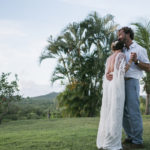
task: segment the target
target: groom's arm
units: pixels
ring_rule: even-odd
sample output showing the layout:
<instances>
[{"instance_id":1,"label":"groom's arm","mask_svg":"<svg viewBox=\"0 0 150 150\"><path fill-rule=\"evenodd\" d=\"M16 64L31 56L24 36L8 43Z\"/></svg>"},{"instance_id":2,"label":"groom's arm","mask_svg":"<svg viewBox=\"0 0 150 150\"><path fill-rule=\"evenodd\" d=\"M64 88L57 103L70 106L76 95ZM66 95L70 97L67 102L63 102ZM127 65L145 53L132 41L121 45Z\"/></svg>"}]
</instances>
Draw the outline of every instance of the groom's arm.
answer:
<instances>
[{"instance_id":1,"label":"groom's arm","mask_svg":"<svg viewBox=\"0 0 150 150\"><path fill-rule=\"evenodd\" d=\"M147 72L150 72L150 64L147 63L144 63L140 61L138 62L138 60L134 62L137 64L138 67L143 70ZM138 63L137 63L138 62Z\"/></svg>"},{"instance_id":2,"label":"groom's arm","mask_svg":"<svg viewBox=\"0 0 150 150\"><path fill-rule=\"evenodd\" d=\"M135 63L139 68L147 72L150 72L150 64L149 63L145 63L137 59L137 54L135 53L131 53L131 56L130 57Z\"/></svg>"}]
</instances>

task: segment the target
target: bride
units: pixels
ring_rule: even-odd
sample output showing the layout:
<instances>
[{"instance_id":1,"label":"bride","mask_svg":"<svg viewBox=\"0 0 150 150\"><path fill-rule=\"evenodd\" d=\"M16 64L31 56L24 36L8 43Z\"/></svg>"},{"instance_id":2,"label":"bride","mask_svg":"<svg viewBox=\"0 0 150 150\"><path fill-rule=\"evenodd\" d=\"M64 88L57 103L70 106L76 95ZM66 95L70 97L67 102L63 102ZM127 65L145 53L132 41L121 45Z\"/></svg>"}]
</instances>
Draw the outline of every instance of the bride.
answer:
<instances>
[{"instance_id":1,"label":"bride","mask_svg":"<svg viewBox=\"0 0 150 150\"><path fill-rule=\"evenodd\" d=\"M133 61L130 59L127 65L125 55L122 51L124 46L124 43L120 41L114 41L111 46L113 54L107 58L106 64L105 73L103 81L103 94L101 110L100 117L100 121L97 135L97 139L96 144L99 150L100 149L114 150L118 150L122 149L121 141L122 133L122 123L124 106L125 96L124 77L125 73L129 68ZM108 79L107 81L106 74L109 73L113 74L113 80L109 81Z\"/></svg>"}]
</instances>

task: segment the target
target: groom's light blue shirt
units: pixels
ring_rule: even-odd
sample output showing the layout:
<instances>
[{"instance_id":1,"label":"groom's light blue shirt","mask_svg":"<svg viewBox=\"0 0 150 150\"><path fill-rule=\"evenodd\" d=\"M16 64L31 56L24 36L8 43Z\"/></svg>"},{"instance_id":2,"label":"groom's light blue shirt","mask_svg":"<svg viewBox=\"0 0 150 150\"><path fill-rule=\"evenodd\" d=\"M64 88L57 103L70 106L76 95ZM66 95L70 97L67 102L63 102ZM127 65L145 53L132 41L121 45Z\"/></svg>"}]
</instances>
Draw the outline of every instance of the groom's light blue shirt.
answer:
<instances>
[{"instance_id":1,"label":"groom's light blue shirt","mask_svg":"<svg viewBox=\"0 0 150 150\"><path fill-rule=\"evenodd\" d=\"M128 64L128 60L129 62L131 52L133 52L137 54L137 59L144 63L150 63L150 61L149 61L146 49L145 49L139 45L134 41L133 42L130 46L129 49L125 48L123 50L126 56L126 60ZM131 66L127 72L126 71L125 77L128 77L132 78L139 79L142 77L143 77L143 72L138 66L134 64L134 61Z\"/></svg>"}]
</instances>

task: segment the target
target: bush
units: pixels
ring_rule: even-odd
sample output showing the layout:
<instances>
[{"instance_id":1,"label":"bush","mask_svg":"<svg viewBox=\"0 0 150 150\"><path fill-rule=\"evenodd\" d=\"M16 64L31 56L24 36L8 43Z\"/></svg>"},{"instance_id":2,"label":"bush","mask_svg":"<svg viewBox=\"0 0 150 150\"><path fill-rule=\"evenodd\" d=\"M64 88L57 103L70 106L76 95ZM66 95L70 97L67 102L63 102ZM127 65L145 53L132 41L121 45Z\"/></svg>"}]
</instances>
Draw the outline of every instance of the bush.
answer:
<instances>
[{"instance_id":1,"label":"bush","mask_svg":"<svg viewBox=\"0 0 150 150\"><path fill-rule=\"evenodd\" d=\"M140 96L140 110L142 114L145 114L146 101L146 99L144 97Z\"/></svg>"},{"instance_id":2,"label":"bush","mask_svg":"<svg viewBox=\"0 0 150 150\"><path fill-rule=\"evenodd\" d=\"M18 120L18 118L17 114L10 114L8 115L7 116L6 114L5 119L14 120Z\"/></svg>"},{"instance_id":3,"label":"bush","mask_svg":"<svg viewBox=\"0 0 150 150\"><path fill-rule=\"evenodd\" d=\"M27 119L40 119L40 117L35 113L30 113L27 115Z\"/></svg>"}]
</instances>

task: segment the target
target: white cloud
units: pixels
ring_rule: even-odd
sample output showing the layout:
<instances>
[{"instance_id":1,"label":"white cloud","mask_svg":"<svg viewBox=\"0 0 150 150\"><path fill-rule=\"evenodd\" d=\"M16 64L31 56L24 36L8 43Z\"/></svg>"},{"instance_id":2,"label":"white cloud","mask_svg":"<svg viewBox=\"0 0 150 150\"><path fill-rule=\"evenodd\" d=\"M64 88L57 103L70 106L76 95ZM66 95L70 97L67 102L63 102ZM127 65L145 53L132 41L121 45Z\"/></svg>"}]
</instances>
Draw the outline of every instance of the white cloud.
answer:
<instances>
[{"instance_id":1,"label":"white cloud","mask_svg":"<svg viewBox=\"0 0 150 150\"><path fill-rule=\"evenodd\" d=\"M112 0L59 0L66 3L75 5L84 6L92 8L97 8L105 10L110 10L108 11L114 10L125 11L123 12L129 13L129 10L133 10L137 9L140 10L142 9L141 6L145 6L145 8L148 8L149 6L149 0L145 0L141 1L142 0L136 0L136 4L135 1L130 1L130 4L129 1ZM145 10L145 11L149 13L149 9ZM138 11L134 12L135 13L142 13L141 12L136 12ZM130 13L133 14L133 12Z\"/></svg>"},{"instance_id":2,"label":"white cloud","mask_svg":"<svg viewBox=\"0 0 150 150\"><path fill-rule=\"evenodd\" d=\"M140 17L147 17L150 15L149 6L150 3L149 0L145 0L141 1L141 0L132 1L110 0L59 0L61 1L68 4L73 5L80 7L78 8L83 7L90 10L89 11L89 12L94 11L96 11L103 16L107 14L111 14L115 16L115 20L120 24L123 26L128 25L132 22L137 20Z\"/></svg>"},{"instance_id":3,"label":"white cloud","mask_svg":"<svg viewBox=\"0 0 150 150\"><path fill-rule=\"evenodd\" d=\"M24 37L28 35L21 29L21 23L16 21L8 20L0 20L0 37L2 38L11 37L15 38L16 37Z\"/></svg>"},{"instance_id":4,"label":"white cloud","mask_svg":"<svg viewBox=\"0 0 150 150\"><path fill-rule=\"evenodd\" d=\"M38 84L32 81L23 81L20 83L20 87L21 91L20 94L24 96L22 97L26 97L28 96L32 97L37 96L44 95L55 91L60 92L64 89L64 86L60 86L60 84L56 84L53 86L49 84Z\"/></svg>"}]
</instances>

